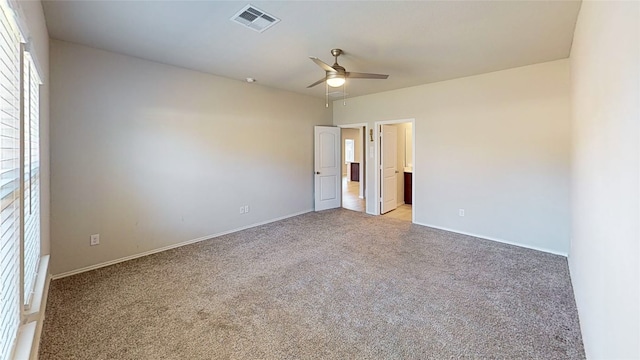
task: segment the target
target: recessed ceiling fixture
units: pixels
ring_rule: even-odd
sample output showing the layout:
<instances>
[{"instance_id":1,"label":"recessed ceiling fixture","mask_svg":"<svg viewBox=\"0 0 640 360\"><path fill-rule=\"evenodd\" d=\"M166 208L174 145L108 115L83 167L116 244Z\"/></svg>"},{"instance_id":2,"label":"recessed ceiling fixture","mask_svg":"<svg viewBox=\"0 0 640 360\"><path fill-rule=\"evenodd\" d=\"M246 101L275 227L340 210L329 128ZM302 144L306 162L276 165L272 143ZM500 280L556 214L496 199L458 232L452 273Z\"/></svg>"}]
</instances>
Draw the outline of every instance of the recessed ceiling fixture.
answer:
<instances>
[{"instance_id":1,"label":"recessed ceiling fixture","mask_svg":"<svg viewBox=\"0 0 640 360\"><path fill-rule=\"evenodd\" d=\"M256 79L255 78L247 77L246 80L247 83L252 83L256 82Z\"/></svg>"},{"instance_id":2,"label":"recessed ceiling fixture","mask_svg":"<svg viewBox=\"0 0 640 360\"><path fill-rule=\"evenodd\" d=\"M250 4L248 4L242 9L233 16L230 20L231 20L242 25L260 33L264 31L274 25L281 20L258 9Z\"/></svg>"}]
</instances>

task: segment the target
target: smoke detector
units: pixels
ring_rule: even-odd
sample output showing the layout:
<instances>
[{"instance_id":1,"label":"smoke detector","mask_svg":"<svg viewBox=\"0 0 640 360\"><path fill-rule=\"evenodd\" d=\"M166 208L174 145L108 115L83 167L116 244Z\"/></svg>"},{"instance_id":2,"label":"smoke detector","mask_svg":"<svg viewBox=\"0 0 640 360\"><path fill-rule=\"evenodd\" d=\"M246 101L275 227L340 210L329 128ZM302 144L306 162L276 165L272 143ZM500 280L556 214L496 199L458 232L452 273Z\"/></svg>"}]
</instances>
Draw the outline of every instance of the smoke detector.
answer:
<instances>
[{"instance_id":1,"label":"smoke detector","mask_svg":"<svg viewBox=\"0 0 640 360\"><path fill-rule=\"evenodd\" d=\"M280 21L281 20L263 11L258 9L254 5L249 4L235 14L230 20L249 28L260 33L266 30Z\"/></svg>"}]
</instances>

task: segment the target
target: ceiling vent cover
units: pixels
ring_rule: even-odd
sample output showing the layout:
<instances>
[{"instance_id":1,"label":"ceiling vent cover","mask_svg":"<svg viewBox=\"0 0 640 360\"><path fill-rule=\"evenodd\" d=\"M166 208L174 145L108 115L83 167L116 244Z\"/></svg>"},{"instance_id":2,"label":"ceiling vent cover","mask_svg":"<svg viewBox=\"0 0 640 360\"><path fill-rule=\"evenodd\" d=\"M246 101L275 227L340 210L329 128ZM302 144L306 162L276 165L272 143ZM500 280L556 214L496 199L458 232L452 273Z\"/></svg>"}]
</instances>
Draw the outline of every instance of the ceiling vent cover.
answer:
<instances>
[{"instance_id":1,"label":"ceiling vent cover","mask_svg":"<svg viewBox=\"0 0 640 360\"><path fill-rule=\"evenodd\" d=\"M262 32L279 22L280 20L273 16L264 12L249 4L242 9L230 19L235 22L245 26L253 30L258 32Z\"/></svg>"}]
</instances>

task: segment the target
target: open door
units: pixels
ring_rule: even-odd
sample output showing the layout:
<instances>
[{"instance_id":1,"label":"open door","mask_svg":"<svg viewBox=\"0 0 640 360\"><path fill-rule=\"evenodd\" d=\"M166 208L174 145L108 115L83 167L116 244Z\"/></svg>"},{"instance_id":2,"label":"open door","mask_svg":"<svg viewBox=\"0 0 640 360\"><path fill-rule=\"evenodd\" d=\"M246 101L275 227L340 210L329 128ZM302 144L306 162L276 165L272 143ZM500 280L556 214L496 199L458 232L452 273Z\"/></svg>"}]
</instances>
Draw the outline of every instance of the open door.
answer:
<instances>
[{"instance_id":1,"label":"open door","mask_svg":"<svg viewBox=\"0 0 640 360\"><path fill-rule=\"evenodd\" d=\"M381 125L381 162L380 166L381 192L381 215L397 208L397 204L397 130L395 126L391 125Z\"/></svg>"},{"instance_id":2,"label":"open door","mask_svg":"<svg viewBox=\"0 0 640 360\"><path fill-rule=\"evenodd\" d=\"M314 126L314 165L315 169L314 180L314 187L315 211L337 208L341 206L341 197L342 193L341 184L341 168L340 155L341 137L340 128L336 127L320 126Z\"/></svg>"}]
</instances>

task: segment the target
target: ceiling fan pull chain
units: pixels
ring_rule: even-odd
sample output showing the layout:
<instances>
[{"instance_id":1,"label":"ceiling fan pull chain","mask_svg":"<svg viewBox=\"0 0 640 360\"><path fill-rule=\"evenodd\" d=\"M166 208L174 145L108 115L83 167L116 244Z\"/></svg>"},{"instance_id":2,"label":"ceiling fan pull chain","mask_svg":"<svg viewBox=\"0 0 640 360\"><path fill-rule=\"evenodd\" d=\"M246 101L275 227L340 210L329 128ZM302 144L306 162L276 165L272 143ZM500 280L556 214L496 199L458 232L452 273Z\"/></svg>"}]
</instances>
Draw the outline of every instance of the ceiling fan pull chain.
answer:
<instances>
[{"instance_id":1,"label":"ceiling fan pull chain","mask_svg":"<svg viewBox=\"0 0 640 360\"><path fill-rule=\"evenodd\" d=\"M328 84L325 80L325 89L326 87L325 94L325 107L328 108Z\"/></svg>"},{"instance_id":2,"label":"ceiling fan pull chain","mask_svg":"<svg viewBox=\"0 0 640 360\"><path fill-rule=\"evenodd\" d=\"M343 85L343 106L346 106L346 80L345 83Z\"/></svg>"}]
</instances>

